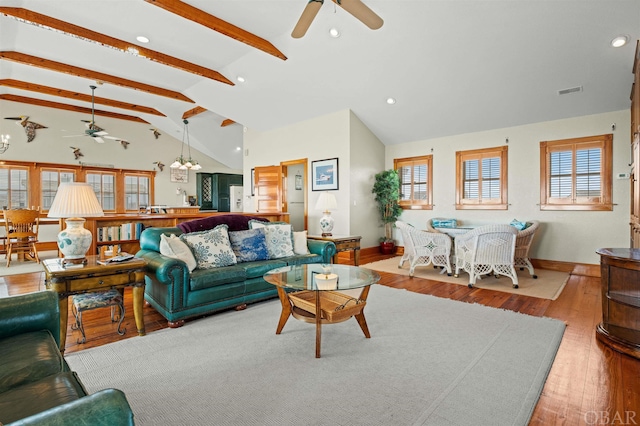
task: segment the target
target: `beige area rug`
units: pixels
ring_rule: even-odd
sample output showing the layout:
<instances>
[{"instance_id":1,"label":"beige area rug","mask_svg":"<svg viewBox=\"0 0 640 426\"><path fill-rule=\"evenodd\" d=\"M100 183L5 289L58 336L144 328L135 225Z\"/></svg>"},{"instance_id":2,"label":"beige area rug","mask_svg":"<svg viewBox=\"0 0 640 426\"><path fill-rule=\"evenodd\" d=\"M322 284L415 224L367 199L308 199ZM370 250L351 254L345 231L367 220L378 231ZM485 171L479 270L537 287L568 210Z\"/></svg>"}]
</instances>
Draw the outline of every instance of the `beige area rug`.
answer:
<instances>
[{"instance_id":1,"label":"beige area rug","mask_svg":"<svg viewBox=\"0 0 640 426\"><path fill-rule=\"evenodd\" d=\"M510 278L506 277L495 278L494 276L488 276L476 281L475 287L547 299L554 300L560 295L569 277L569 273L549 270L535 269L538 279L533 279L526 269L522 271L517 270L519 288L515 289ZM445 274L440 274L441 269L436 269L430 266L415 267L414 277L468 286L470 276L462 270L458 278ZM400 257L396 257L370 263L360 266L372 270L409 276L409 261L405 262L402 268L398 268Z\"/></svg>"},{"instance_id":2,"label":"beige area rug","mask_svg":"<svg viewBox=\"0 0 640 426\"><path fill-rule=\"evenodd\" d=\"M11 263L7 269L6 264L6 260L4 256L0 256L0 277L5 276L23 274L37 272L44 272L43 266L39 263L32 261L20 261L16 260L17 255L13 255ZM43 251L38 253L40 260L50 259L58 257L58 253L57 249L52 251Z\"/></svg>"}]
</instances>

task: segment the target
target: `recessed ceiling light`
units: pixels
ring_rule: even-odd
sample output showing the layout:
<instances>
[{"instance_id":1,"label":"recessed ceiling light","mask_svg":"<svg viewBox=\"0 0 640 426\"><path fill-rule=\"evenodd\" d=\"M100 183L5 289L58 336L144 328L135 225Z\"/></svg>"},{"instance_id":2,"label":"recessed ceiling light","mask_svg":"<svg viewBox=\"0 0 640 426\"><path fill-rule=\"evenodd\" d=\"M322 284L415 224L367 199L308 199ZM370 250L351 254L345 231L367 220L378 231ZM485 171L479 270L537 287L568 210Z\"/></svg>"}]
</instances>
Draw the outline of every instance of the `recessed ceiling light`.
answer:
<instances>
[{"instance_id":1,"label":"recessed ceiling light","mask_svg":"<svg viewBox=\"0 0 640 426\"><path fill-rule=\"evenodd\" d=\"M148 38L144 36L137 36L136 38L139 42L144 43L148 43L150 41L149 38Z\"/></svg>"},{"instance_id":2,"label":"recessed ceiling light","mask_svg":"<svg viewBox=\"0 0 640 426\"><path fill-rule=\"evenodd\" d=\"M331 28L329 31L330 36L334 38L337 38L341 36L340 31L336 28Z\"/></svg>"},{"instance_id":3,"label":"recessed ceiling light","mask_svg":"<svg viewBox=\"0 0 640 426\"><path fill-rule=\"evenodd\" d=\"M238 82L243 83L246 81L245 78L241 76L237 76L236 79Z\"/></svg>"},{"instance_id":4,"label":"recessed ceiling light","mask_svg":"<svg viewBox=\"0 0 640 426\"><path fill-rule=\"evenodd\" d=\"M396 99L392 97L390 97L386 99L386 103L390 105L392 105L396 103Z\"/></svg>"},{"instance_id":5,"label":"recessed ceiling light","mask_svg":"<svg viewBox=\"0 0 640 426\"><path fill-rule=\"evenodd\" d=\"M611 46L614 47L621 47L625 45L628 41L628 37L626 36L618 36L611 41Z\"/></svg>"}]
</instances>

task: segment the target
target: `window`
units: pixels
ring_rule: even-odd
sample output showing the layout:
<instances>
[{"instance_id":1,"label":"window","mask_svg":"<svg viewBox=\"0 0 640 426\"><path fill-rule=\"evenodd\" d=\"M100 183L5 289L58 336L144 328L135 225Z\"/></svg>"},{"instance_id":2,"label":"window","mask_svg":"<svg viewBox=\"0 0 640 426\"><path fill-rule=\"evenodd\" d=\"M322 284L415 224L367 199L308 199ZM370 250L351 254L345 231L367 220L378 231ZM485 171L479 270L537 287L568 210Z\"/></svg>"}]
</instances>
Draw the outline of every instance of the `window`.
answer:
<instances>
[{"instance_id":1,"label":"window","mask_svg":"<svg viewBox=\"0 0 640 426\"><path fill-rule=\"evenodd\" d=\"M130 211L132 210L139 211L141 206L145 207L150 205L150 181L149 177L136 175L125 175L125 210Z\"/></svg>"},{"instance_id":2,"label":"window","mask_svg":"<svg viewBox=\"0 0 640 426\"><path fill-rule=\"evenodd\" d=\"M394 169L398 171L400 179L400 198L399 205L404 209L432 209L432 155L398 159L394 159Z\"/></svg>"},{"instance_id":3,"label":"window","mask_svg":"<svg viewBox=\"0 0 640 426\"><path fill-rule=\"evenodd\" d=\"M29 176L28 169L24 167L10 166L0 166L0 207L3 209L29 208Z\"/></svg>"},{"instance_id":4,"label":"window","mask_svg":"<svg viewBox=\"0 0 640 426\"><path fill-rule=\"evenodd\" d=\"M507 200L507 161L508 147L502 147L456 152L456 209L486 209L507 210Z\"/></svg>"},{"instance_id":5,"label":"window","mask_svg":"<svg viewBox=\"0 0 640 426\"><path fill-rule=\"evenodd\" d=\"M86 177L86 182L90 184L93 188L97 198L105 212L114 212L116 209L115 177L115 173L103 172L87 172Z\"/></svg>"},{"instance_id":6,"label":"window","mask_svg":"<svg viewBox=\"0 0 640 426\"><path fill-rule=\"evenodd\" d=\"M43 168L41 171L41 210L48 211L53 202L55 195L56 195L59 184L65 182L75 182L75 174L73 170Z\"/></svg>"},{"instance_id":7,"label":"window","mask_svg":"<svg viewBox=\"0 0 640 426\"><path fill-rule=\"evenodd\" d=\"M612 197L612 144L613 138L611 134L563 140L540 142L540 150L541 166L540 171L541 193L541 210L613 210Z\"/></svg>"}]
</instances>

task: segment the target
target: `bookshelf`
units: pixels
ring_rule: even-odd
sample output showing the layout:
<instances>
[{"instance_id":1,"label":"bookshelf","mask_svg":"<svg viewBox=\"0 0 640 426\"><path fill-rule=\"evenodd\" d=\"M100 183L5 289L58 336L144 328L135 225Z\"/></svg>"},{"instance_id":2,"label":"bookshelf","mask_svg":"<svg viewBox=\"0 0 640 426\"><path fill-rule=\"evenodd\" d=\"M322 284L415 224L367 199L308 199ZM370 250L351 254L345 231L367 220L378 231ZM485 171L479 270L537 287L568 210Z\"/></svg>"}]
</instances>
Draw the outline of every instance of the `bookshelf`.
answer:
<instances>
[{"instance_id":1,"label":"bookshelf","mask_svg":"<svg viewBox=\"0 0 640 426\"><path fill-rule=\"evenodd\" d=\"M118 214L86 219L85 226L93 235L92 245L87 254L98 254L101 246L119 245L121 251L134 254L140 249L139 242L139 235L145 229L151 227L174 227L183 222L204 217L229 214L228 212L202 212L198 211L190 213L162 214ZM240 213L244 215L263 217L273 221L289 221L289 213Z\"/></svg>"}]
</instances>

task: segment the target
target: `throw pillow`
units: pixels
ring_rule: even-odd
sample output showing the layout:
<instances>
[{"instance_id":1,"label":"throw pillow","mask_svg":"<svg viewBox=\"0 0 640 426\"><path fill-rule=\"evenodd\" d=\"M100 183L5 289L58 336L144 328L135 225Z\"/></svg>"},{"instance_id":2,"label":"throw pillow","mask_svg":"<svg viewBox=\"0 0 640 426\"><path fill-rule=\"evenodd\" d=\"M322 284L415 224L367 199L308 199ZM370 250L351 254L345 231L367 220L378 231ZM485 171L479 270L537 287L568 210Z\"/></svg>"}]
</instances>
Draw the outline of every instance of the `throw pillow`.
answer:
<instances>
[{"instance_id":1,"label":"throw pillow","mask_svg":"<svg viewBox=\"0 0 640 426\"><path fill-rule=\"evenodd\" d=\"M516 229L521 230L527 229L528 225L526 222L521 222L515 219L509 223L511 224L509 225L516 227Z\"/></svg>"},{"instance_id":2,"label":"throw pillow","mask_svg":"<svg viewBox=\"0 0 640 426\"><path fill-rule=\"evenodd\" d=\"M294 255L292 239L292 228L291 224L270 222L266 223L255 221L250 221L249 224L252 229L264 228L265 232L267 248L269 255L269 259L274 259L292 256Z\"/></svg>"},{"instance_id":3,"label":"throw pillow","mask_svg":"<svg viewBox=\"0 0 640 426\"><path fill-rule=\"evenodd\" d=\"M265 230L262 227L257 229L254 229L229 232L229 236L232 250L236 256L238 262L247 262L270 259L267 247Z\"/></svg>"},{"instance_id":4,"label":"throw pillow","mask_svg":"<svg viewBox=\"0 0 640 426\"><path fill-rule=\"evenodd\" d=\"M198 269L208 269L212 268L232 265L237 263L236 256L231 248L227 229L227 225L222 224L208 231L194 232L180 235L180 239L186 243L193 253L196 260Z\"/></svg>"},{"instance_id":5,"label":"throw pillow","mask_svg":"<svg viewBox=\"0 0 640 426\"><path fill-rule=\"evenodd\" d=\"M191 272L197 267L197 263L190 248L174 234L166 235L161 233L160 248L160 253L168 257L181 260L185 262L190 272Z\"/></svg>"},{"instance_id":6,"label":"throw pillow","mask_svg":"<svg viewBox=\"0 0 640 426\"><path fill-rule=\"evenodd\" d=\"M308 249L307 242L307 231L300 231L296 232L293 232L294 242L294 253L300 255L308 254L310 253Z\"/></svg>"}]
</instances>

